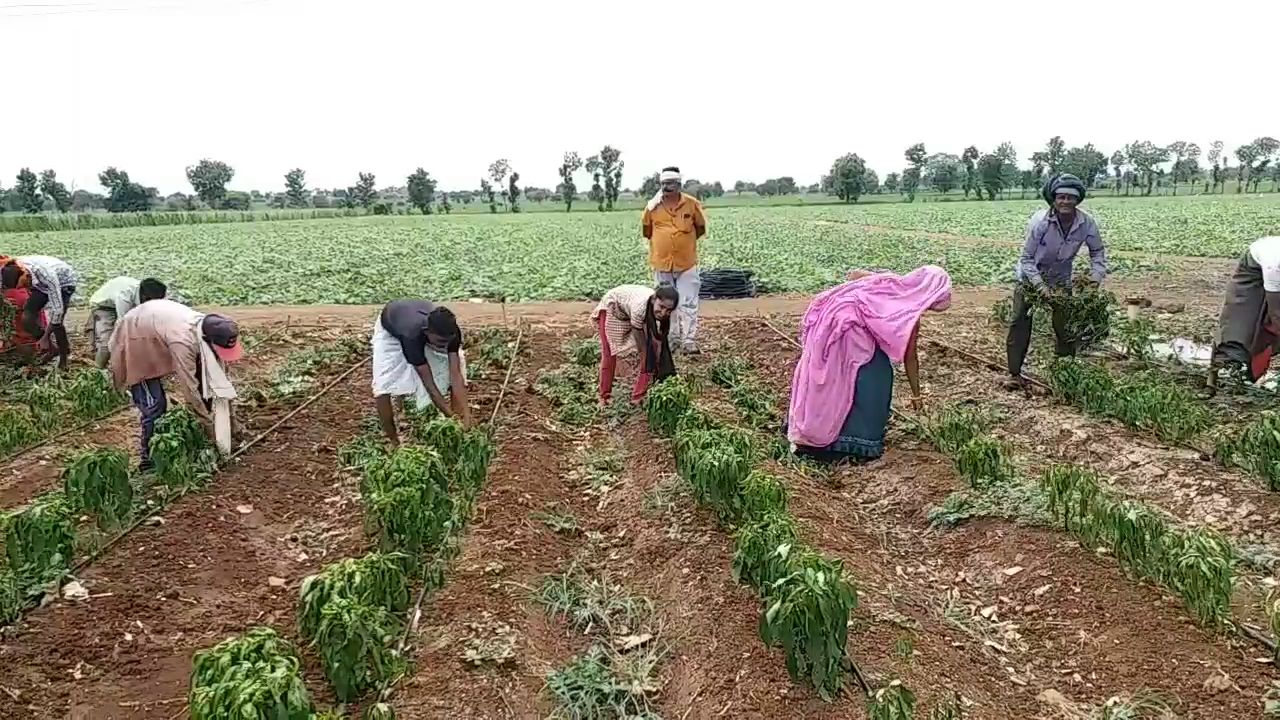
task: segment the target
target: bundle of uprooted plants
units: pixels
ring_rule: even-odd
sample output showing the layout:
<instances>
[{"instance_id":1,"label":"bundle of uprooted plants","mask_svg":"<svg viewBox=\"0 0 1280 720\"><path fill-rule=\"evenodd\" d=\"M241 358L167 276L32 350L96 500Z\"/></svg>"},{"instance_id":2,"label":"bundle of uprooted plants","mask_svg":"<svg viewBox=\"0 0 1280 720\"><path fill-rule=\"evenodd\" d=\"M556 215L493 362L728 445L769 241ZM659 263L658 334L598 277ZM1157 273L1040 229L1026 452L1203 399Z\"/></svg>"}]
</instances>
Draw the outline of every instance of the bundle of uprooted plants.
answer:
<instances>
[{"instance_id":1,"label":"bundle of uprooted plants","mask_svg":"<svg viewBox=\"0 0 1280 720\"><path fill-rule=\"evenodd\" d=\"M191 720L224 720L228 718L273 718L281 720L308 720L313 717L311 700L304 683L300 661L294 647L270 628L258 627L223 642L211 649L197 652L194 657L188 700Z\"/></svg>"},{"instance_id":2,"label":"bundle of uprooted plants","mask_svg":"<svg viewBox=\"0 0 1280 720\"><path fill-rule=\"evenodd\" d=\"M35 423L29 411L23 406L0 409L0 455L6 455L39 441L44 434Z\"/></svg>"},{"instance_id":3,"label":"bundle of uprooted plants","mask_svg":"<svg viewBox=\"0 0 1280 720\"><path fill-rule=\"evenodd\" d=\"M1102 486L1094 473L1078 466L1062 465L1049 468L1040 480L1048 495L1050 513L1056 521L1090 547L1106 547L1130 575L1151 580L1165 587L1181 598L1195 619L1203 626L1216 629L1229 623L1234 577L1234 554L1229 543L1217 533L1204 528L1184 529L1172 525L1163 517L1141 503L1118 498Z\"/></svg>"},{"instance_id":4,"label":"bundle of uprooted plants","mask_svg":"<svg viewBox=\"0 0 1280 720\"><path fill-rule=\"evenodd\" d=\"M73 512L62 492L51 492L40 496L24 507L0 515L0 536L3 540L4 555L0 557L0 627L20 617L29 599L37 595L49 584L59 582L68 571L72 561L75 544Z\"/></svg>"},{"instance_id":5,"label":"bundle of uprooted plants","mask_svg":"<svg viewBox=\"0 0 1280 720\"><path fill-rule=\"evenodd\" d=\"M1112 311L1117 304L1115 294L1092 285L1082 278L1076 278L1071 292L1053 291L1042 292L1024 284L1022 290L1033 310L1043 313L1045 319L1055 312L1062 314L1065 330L1065 339L1073 343L1078 350L1084 350L1095 346L1108 338L1111 329Z\"/></svg>"},{"instance_id":6,"label":"bundle of uprooted plants","mask_svg":"<svg viewBox=\"0 0 1280 720\"><path fill-rule=\"evenodd\" d=\"M1280 490L1280 414L1267 410L1256 420L1238 431L1222 433L1216 444L1215 454L1222 463L1239 467L1264 479L1271 490Z\"/></svg>"},{"instance_id":7,"label":"bundle of uprooted plants","mask_svg":"<svg viewBox=\"0 0 1280 720\"><path fill-rule=\"evenodd\" d=\"M131 515L133 508L134 490L129 477L129 465L128 454L117 448L100 448L82 452L73 458L62 473L64 492L73 510L91 514L102 529L118 528Z\"/></svg>"},{"instance_id":8,"label":"bundle of uprooted plants","mask_svg":"<svg viewBox=\"0 0 1280 720\"><path fill-rule=\"evenodd\" d=\"M159 482L169 494L179 494L202 487L209 482L217 465L217 452L194 414L180 406L167 412L156 423L155 432L150 441L150 454Z\"/></svg>"},{"instance_id":9,"label":"bundle of uprooted plants","mask_svg":"<svg viewBox=\"0 0 1280 720\"><path fill-rule=\"evenodd\" d=\"M1183 442L1208 429L1213 423L1212 414L1192 392L1181 386L1169 383L1150 371L1143 371L1119 378L1106 369L1075 358L1059 358L1049 365L1045 377L1053 392L1064 401L1079 407L1087 413L1114 419L1137 428L1151 431L1166 441Z\"/></svg>"}]
</instances>

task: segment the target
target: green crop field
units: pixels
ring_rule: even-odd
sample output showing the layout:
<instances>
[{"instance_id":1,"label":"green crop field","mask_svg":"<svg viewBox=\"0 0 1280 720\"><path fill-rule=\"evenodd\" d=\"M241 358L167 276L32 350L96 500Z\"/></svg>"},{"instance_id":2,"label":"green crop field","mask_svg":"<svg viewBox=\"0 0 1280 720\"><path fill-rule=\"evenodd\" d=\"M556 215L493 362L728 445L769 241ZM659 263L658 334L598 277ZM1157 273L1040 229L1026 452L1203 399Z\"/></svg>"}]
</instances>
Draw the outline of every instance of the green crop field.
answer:
<instances>
[{"instance_id":1,"label":"green crop field","mask_svg":"<svg viewBox=\"0 0 1280 720\"><path fill-rule=\"evenodd\" d=\"M77 268L87 289L116 274L153 275L172 282L192 302L225 304L375 303L402 296L505 299L510 301L594 298L613 285L646 280L646 250L638 230L639 212L604 213L369 217L314 220L185 225L9 234L0 238L0 254L46 253L63 257ZM880 267L903 271L924 263L944 264L962 286L1008 282L1029 214L1044 205L1033 201L979 202L718 208L710 212L711 231L701 250L703 266L750 268L773 292L811 292L830 285L851 267ZM1105 241L1113 250L1112 271L1125 275L1159 268L1161 254L1234 257L1255 237L1280 233L1280 195L1185 198L1095 198L1084 206L1099 219Z\"/></svg>"}]
</instances>

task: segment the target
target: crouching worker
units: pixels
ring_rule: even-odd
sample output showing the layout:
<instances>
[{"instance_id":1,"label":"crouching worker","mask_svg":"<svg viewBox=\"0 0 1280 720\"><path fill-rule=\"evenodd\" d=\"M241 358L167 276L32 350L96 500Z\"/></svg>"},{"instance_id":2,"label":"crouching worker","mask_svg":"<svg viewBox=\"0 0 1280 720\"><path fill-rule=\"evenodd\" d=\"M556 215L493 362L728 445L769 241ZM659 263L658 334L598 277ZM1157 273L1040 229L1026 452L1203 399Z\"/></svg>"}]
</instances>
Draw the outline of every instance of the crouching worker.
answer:
<instances>
[{"instance_id":1,"label":"crouching worker","mask_svg":"<svg viewBox=\"0 0 1280 720\"><path fill-rule=\"evenodd\" d=\"M462 334L453 312L428 301L404 299L388 302L375 322L372 337L372 387L381 427L389 442L395 445L399 442L392 399L413 396L418 409L433 404L444 416L456 418L466 426L471 425L466 383L465 357L462 351Z\"/></svg>"},{"instance_id":2,"label":"crouching worker","mask_svg":"<svg viewBox=\"0 0 1280 720\"><path fill-rule=\"evenodd\" d=\"M216 399L235 399L236 393L226 373L226 363L238 361L242 355L237 323L226 317L214 314L206 315L169 299L154 299L142 303L118 320L110 347L110 371L116 388L128 389L141 421L140 471L151 470L150 445L156 422L167 412L168 404L162 382L169 375L175 375L185 401L212 441L216 441L211 407ZM233 437L239 433L233 421Z\"/></svg>"},{"instance_id":3,"label":"crouching worker","mask_svg":"<svg viewBox=\"0 0 1280 720\"><path fill-rule=\"evenodd\" d=\"M108 281L90 296L90 313L86 329L91 337L97 366L103 369L108 367L110 355L110 342L118 321L143 302L166 298L167 288L161 281L151 278L142 280L121 276Z\"/></svg>"},{"instance_id":4,"label":"crouching worker","mask_svg":"<svg viewBox=\"0 0 1280 720\"><path fill-rule=\"evenodd\" d=\"M623 285L607 291L592 314L601 341L601 358L599 382L599 402L602 407L608 404L611 396L618 358L638 355L637 370L631 393L631 402L641 402L652 383L675 372L668 342L672 313L679 304L679 293L671 284L663 284L655 289L639 285Z\"/></svg>"},{"instance_id":5,"label":"crouching worker","mask_svg":"<svg viewBox=\"0 0 1280 720\"><path fill-rule=\"evenodd\" d=\"M802 318L802 352L793 374L787 432L796 453L823 462L872 460L881 456L890 415L894 380L893 363L903 362L911 390L911 407L923 411L917 347L920 320L926 311L945 311L951 303L951 279L944 269L936 266L924 266L905 275L883 272L853 271L848 282L819 294L811 303Z\"/></svg>"}]
</instances>

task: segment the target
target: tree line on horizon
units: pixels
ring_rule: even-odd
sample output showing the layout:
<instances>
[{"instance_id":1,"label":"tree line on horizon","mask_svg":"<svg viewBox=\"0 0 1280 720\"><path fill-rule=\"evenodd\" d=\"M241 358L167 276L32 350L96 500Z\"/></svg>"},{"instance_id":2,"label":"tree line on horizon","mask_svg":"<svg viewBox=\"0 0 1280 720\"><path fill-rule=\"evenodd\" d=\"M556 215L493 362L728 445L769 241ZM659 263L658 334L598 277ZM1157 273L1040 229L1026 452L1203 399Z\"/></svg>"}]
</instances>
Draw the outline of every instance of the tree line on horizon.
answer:
<instances>
[{"instance_id":1,"label":"tree line on horizon","mask_svg":"<svg viewBox=\"0 0 1280 720\"><path fill-rule=\"evenodd\" d=\"M910 203L923 189L945 195L955 190L988 201L1012 189L1036 190L1058 173L1074 174L1091 187L1107 186L1117 193L1151 195L1154 189L1171 182L1175 195L1179 184L1203 184L1203 192L1225 192L1228 180L1236 180L1236 192L1257 192L1263 179L1271 179L1273 191L1280 191L1280 141L1266 135L1233 149L1234 168L1221 140L1210 143L1206 154L1196 142L1177 141L1164 146L1138 139L1107 155L1090 143L1069 148L1061 136L1055 136L1030 156L1030 167L1019 168L1015 147L1008 141L985 153L971 145L958 154L928 152L924 143L913 144L904 151L905 168L880 178L856 152L837 157L819 183L801 186L790 176L733 183L732 192L774 196L824 192L848 203L878 192L899 193ZM296 167L284 174L283 192L238 191L227 188L236 173L226 162L206 158L185 169L193 193L174 193L161 199L157 189L136 182L124 171L110 166L97 176L105 194L68 190L51 168L37 174L27 167L20 170L11 189L0 188L0 213L82 212L104 210L110 212L250 210L257 201L275 208L361 208L373 214L388 214L405 204L424 214L449 213L455 204L484 203L491 213L520 211L520 201L564 203L566 212L580 199L596 203L598 211L612 210L621 196L633 192L622 185L624 166L620 150L608 145L584 160L576 151L566 152L556 174L561 178L555 189L519 186L520 176L508 159L500 158L489 165L476 190L438 191L438 182L421 166L402 185L377 189L375 174L360 172L354 185L327 190L307 188L305 170ZM722 183L687 179L684 191L703 200L725 195ZM645 176L635 194L647 199L658 191L658 173ZM590 175L591 186L580 194L576 178L582 170Z\"/></svg>"}]
</instances>

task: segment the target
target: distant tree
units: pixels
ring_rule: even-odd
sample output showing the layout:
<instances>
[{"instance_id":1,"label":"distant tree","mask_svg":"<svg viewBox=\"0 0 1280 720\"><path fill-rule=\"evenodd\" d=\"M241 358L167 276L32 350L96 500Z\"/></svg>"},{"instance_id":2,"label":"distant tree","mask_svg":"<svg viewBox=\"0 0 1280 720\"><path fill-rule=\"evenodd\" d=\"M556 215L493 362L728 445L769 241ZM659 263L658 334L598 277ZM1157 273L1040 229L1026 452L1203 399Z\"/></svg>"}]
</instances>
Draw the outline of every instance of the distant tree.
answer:
<instances>
[{"instance_id":1,"label":"distant tree","mask_svg":"<svg viewBox=\"0 0 1280 720\"><path fill-rule=\"evenodd\" d=\"M129 175L125 172L113 167L109 167L99 174L99 183L108 190L106 205L107 212L140 212L150 210L152 198L147 188L131 181Z\"/></svg>"},{"instance_id":2,"label":"distant tree","mask_svg":"<svg viewBox=\"0 0 1280 720\"><path fill-rule=\"evenodd\" d=\"M357 184L346 189L349 202L348 207L360 206L366 210L370 210L378 198L378 194L375 188L375 174L359 172Z\"/></svg>"},{"instance_id":3,"label":"distant tree","mask_svg":"<svg viewBox=\"0 0 1280 720\"><path fill-rule=\"evenodd\" d=\"M978 193L980 198L980 186L976 169L976 161L980 158L980 153L975 146L969 146L963 152L961 156L961 162L963 166L965 175L963 189L966 200L971 192Z\"/></svg>"},{"instance_id":4,"label":"distant tree","mask_svg":"<svg viewBox=\"0 0 1280 720\"><path fill-rule=\"evenodd\" d=\"M519 208L518 202L520 195L520 189L517 184L519 180L520 176L518 172L512 171L508 179L508 189L506 194L509 211L513 213L519 213Z\"/></svg>"},{"instance_id":5,"label":"distant tree","mask_svg":"<svg viewBox=\"0 0 1280 720\"><path fill-rule=\"evenodd\" d=\"M284 196L288 206L294 208L304 208L308 206L311 193L306 187L305 178L305 171L299 168L295 168L284 175L286 190Z\"/></svg>"},{"instance_id":6,"label":"distant tree","mask_svg":"<svg viewBox=\"0 0 1280 720\"><path fill-rule=\"evenodd\" d=\"M501 190L508 175L511 171L511 167L509 162L506 158L501 158L492 162L488 168L488 178L492 183L492 187L500 189L498 191L505 201L507 198L507 194L505 190Z\"/></svg>"},{"instance_id":7,"label":"distant tree","mask_svg":"<svg viewBox=\"0 0 1280 720\"><path fill-rule=\"evenodd\" d=\"M101 195L83 190L76 190L71 195L71 212L86 212L98 209L105 209L106 205L106 198Z\"/></svg>"},{"instance_id":8,"label":"distant tree","mask_svg":"<svg viewBox=\"0 0 1280 720\"><path fill-rule=\"evenodd\" d=\"M723 186L720 181L715 181L711 186L711 197L722 197L725 191Z\"/></svg>"},{"instance_id":9,"label":"distant tree","mask_svg":"<svg viewBox=\"0 0 1280 720\"><path fill-rule=\"evenodd\" d=\"M38 179L35 173L28 168L21 168L16 177L16 183L12 191L17 199L20 211L31 214L41 213L43 207L44 198L40 195Z\"/></svg>"},{"instance_id":10,"label":"distant tree","mask_svg":"<svg viewBox=\"0 0 1280 720\"><path fill-rule=\"evenodd\" d=\"M1005 188L1003 171L1004 163L999 157L992 153L987 153L980 157L978 164L978 172L982 187L987 193L987 200L995 200L997 194Z\"/></svg>"},{"instance_id":11,"label":"distant tree","mask_svg":"<svg viewBox=\"0 0 1280 720\"><path fill-rule=\"evenodd\" d=\"M49 169L42 172L40 176L40 190L45 197L52 201L57 211L61 213L66 213L72 208L72 197L64 184L57 180L55 170Z\"/></svg>"},{"instance_id":12,"label":"distant tree","mask_svg":"<svg viewBox=\"0 0 1280 720\"><path fill-rule=\"evenodd\" d=\"M917 143L907 148L903 154L909 166L903 171L901 183L902 190L907 196L907 202L913 202L922 177L922 170L927 154L924 143Z\"/></svg>"},{"instance_id":13,"label":"distant tree","mask_svg":"<svg viewBox=\"0 0 1280 720\"><path fill-rule=\"evenodd\" d=\"M1033 163L1037 162L1042 166L1046 167L1050 176L1063 172L1070 172L1063 167L1066 156L1065 141L1059 136L1054 136L1047 142L1044 150L1033 153L1032 158Z\"/></svg>"},{"instance_id":14,"label":"distant tree","mask_svg":"<svg viewBox=\"0 0 1280 720\"><path fill-rule=\"evenodd\" d=\"M440 213L445 214L451 214L452 207L450 193L446 192L440 193L439 208Z\"/></svg>"},{"instance_id":15,"label":"distant tree","mask_svg":"<svg viewBox=\"0 0 1280 720\"><path fill-rule=\"evenodd\" d=\"M620 159L620 151L607 145L598 154L592 156L585 161L585 169L593 174L593 184L589 197L598 203L598 211L611 210L620 195L622 175L624 164Z\"/></svg>"},{"instance_id":16,"label":"distant tree","mask_svg":"<svg viewBox=\"0 0 1280 720\"><path fill-rule=\"evenodd\" d=\"M1095 182L1098 178L1107 174L1108 157L1089 143L1081 147L1074 147L1066 150L1059 162L1057 169L1057 173L1069 173L1075 175L1083 181L1087 187L1093 187Z\"/></svg>"},{"instance_id":17,"label":"distant tree","mask_svg":"<svg viewBox=\"0 0 1280 720\"><path fill-rule=\"evenodd\" d=\"M597 202L599 211L603 212L606 195L604 188L601 181L603 170L603 163L598 155L592 155L585 162L585 169L592 174L593 182L592 186L588 194L588 198L593 201Z\"/></svg>"},{"instance_id":18,"label":"distant tree","mask_svg":"<svg viewBox=\"0 0 1280 720\"><path fill-rule=\"evenodd\" d=\"M1169 151L1165 148L1157 146L1150 141L1135 141L1125 146L1124 153L1129 162L1146 187L1144 195L1150 195L1155 184L1157 166L1169 160Z\"/></svg>"},{"instance_id":19,"label":"distant tree","mask_svg":"<svg viewBox=\"0 0 1280 720\"><path fill-rule=\"evenodd\" d=\"M1199 158L1201 150L1197 143L1185 141L1176 141L1168 146L1167 151L1173 156L1174 162L1172 170L1173 194L1177 195L1177 184L1181 181L1191 182L1199 171Z\"/></svg>"},{"instance_id":20,"label":"distant tree","mask_svg":"<svg viewBox=\"0 0 1280 720\"><path fill-rule=\"evenodd\" d=\"M891 173L884 177L884 190L892 192L897 192L897 187L899 187L900 181L899 174L895 173Z\"/></svg>"},{"instance_id":21,"label":"distant tree","mask_svg":"<svg viewBox=\"0 0 1280 720\"><path fill-rule=\"evenodd\" d=\"M1117 150L1111 155L1110 162L1114 173L1115 183L1113 194L1118 194L1123 178L1123 171L1127 161L1124 154L1121 150Z\"/></svg>"},{"instance_id":22,"label":"distant tree","mask_svg":"<svg viewBox=\"0 0 1280 720\"><path fill-rule=\"evenodd\" d=\"M701 181L692 178L684 181L683 186L683 191L701 201L710 196L710 190L709 186L705 186Z\"/></svg>"},{"instance_id":23,"label":"distant tree","mask_svg":"<svg viewBox=\"0 0 1280 720\"><path fill-rule=\"evenodd\" d=\"M1266 169L1270 164L1274 156L1280 149L1280 141L1270 137L1258 137L1251 142L1236 149L1235 154L1240 163L1238 178L1240 183L1237 187L1237 193L1250 190L1250 186L1255 192L1265 173Z\"/></svg>"},{"instance_id":24,"label":"distant tree","mask_svg":"<svg viewBox=\"0 0 1280 720\"><path fill-rule=\"evenodd\" d=\"M1034 168L1020 171L1018 185L1024 196L1028 190L1035 190L1041 187L1042 183L1042 172Z\"/></svg>"},{"instance_id":25,"label":"distant tree","mask_svg":"<svg viewBox=\"0 0 1280 720\"><path fill-rule=\"evenodd\" d=\"M207 159L200 160L195 166L187 166L186 171L186 176L197 196L204 202L212 208L219 208L227 193L226 185L232 180L235 171L224 162Z\"/></svg>"},{"instance_id":26,"label":"distant tree","mask_svg":"<svg viewBox=\"0 0 1280 720\"><path fill-rule=\"evenodd\" d=\"M561 178L561 182L558 187L558 191L566 205L566 212L570 212L573 203L576 198L577 189L573 174L582 168L583 163L577 152L564 152L562 163L558 171Z\"/></svg>"},{"instance_id":27,"label":"distant tree","mask_svg":"<svg viewBox=\"0 0 1280 720\"><path fill-rule=\"evenodd\" d=\"M252 197L250 193L239 191L226 191L220 202L220 206L224 209L238 211L248 211L252 209Z\"/></svg>"},{"instance_id":28,"label":"distant tree","mask_svg":"<svg viewBox=\"0 0 1280 720\"><path fill-rule=\"evenodd\" d=\"M644 179L638 192L640 196L646 200L653 197L658 193L660 186L658 173L654 173Z\"/></svg>"},{"instance_id":29,"label":"distant tree","mask_svg":"<svg viewBox=\"0 0 1280 720\"><path fill-rule=\"evenodd\" d=\"M1210 144L1210 148L1206 156L1210 166L1209 171L1209 178L1206 179L1205 192L1216 192L1220 184L1222 184L1224 179L1224 172L1219 163L1223 153L1224 145L1223 141L1219 140L1215 140ZM1212 188L1210 188L1209 181L1212 180Z\"/></svg>"},{"instance_id":30,"label":"distant tree","mask_svg":"<svg viewBox=\"0 0 1280 720\"><path fill-rule=\"evenodd\" d=\"M864 173L863 180L864 190L865 194L875 194L880 192L880 182L879 177L875 170L868 167Z\"/></svg>"},{"instance_id":31,"label":"distant tree","mask_svg":"<svg viewBox=\"0 0 1280 720\"><path fill-rule=\"evenodd\" d=\"M495 214L497 211L496 196L493 185L486 179L482 178L480 182L480 193L487 201L491 214Z\"/></svg>"},{"instance_id":32,"label":"distant tree","mask_svg":"<svg viewBox=\"0 0 1280 720\"><path fill-rule=\"evenodd\" d=\"M936 153L926 159L924 169L924 181L935 190L945 195L945 194L963 183L963 168L960 158L954 155L945 153Z\"/></svg>"},{"instance_id":33,"label":"distant tree","mask_svg":"<svg viewBox=\"0 0 1280 720\"><path fill-rule=\"evenodd\" d=\"M834 195L846 203L856 202L860 196L866 193L866 173L867 169L863 159L855 153L848 153L834 160L829 174L823 178L823 190Z\"/></svg>"},{"instance_id":34,"label":"distant tree","mask_svg":"<svg viewBox=\"0 0 1280 720\"><path fill-rule=\"evenodd\" d=\"M415 172L408 176L406 186L410 205L418 209L423 215L432 214L437 183L423 168L419 167Z\"/></svg>"}]
</instances>

